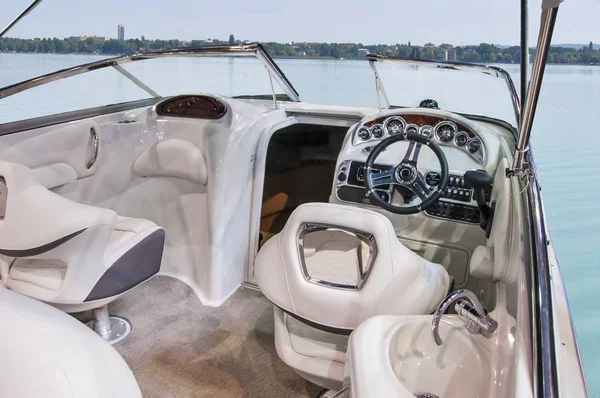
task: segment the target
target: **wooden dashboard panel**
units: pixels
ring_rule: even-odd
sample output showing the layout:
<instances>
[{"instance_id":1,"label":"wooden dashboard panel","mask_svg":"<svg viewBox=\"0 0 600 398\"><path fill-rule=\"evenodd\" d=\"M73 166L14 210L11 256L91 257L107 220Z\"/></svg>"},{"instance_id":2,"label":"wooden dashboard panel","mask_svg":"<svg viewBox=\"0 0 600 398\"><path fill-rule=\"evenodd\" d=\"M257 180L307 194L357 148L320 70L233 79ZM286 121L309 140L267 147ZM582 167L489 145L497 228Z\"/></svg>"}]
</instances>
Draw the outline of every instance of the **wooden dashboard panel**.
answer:
<instances>
[{"instance_id":1,"label":"wooden dashboard panel","mask_svg":"<svg viewBox=\"0 0 600 398\"><path fill-rule=\"evenodd\" d=\"M433 127L440 122L448 120L444 118L436 116L429 115L415 114L404 114L400 113L396 115L401 117L405 120L407 124L415 124L419 126L428 125ZM364 126L371 127L376 124L383 124L385 120L395 115L389 115L384 117L378 118L371 121L365 123ZM455 123L459 131L463 131L467 133L471 138L475 137L476 135L471 129L464 125L460 123Z\"/></svg>"},{"instance_id":2,"label":"wooden dashboard panel","mask_svg":"<svg viewBox=\"0 0 600 398\"><path fill-rule=\"evenodd\" d=\"M156 106L156 111L158 115L163 116L214 120L222 118L227 112L227 107L219 100L210 96L196 95L184 95L169 99L161 103Z\"/></svg>"}]
</instances>

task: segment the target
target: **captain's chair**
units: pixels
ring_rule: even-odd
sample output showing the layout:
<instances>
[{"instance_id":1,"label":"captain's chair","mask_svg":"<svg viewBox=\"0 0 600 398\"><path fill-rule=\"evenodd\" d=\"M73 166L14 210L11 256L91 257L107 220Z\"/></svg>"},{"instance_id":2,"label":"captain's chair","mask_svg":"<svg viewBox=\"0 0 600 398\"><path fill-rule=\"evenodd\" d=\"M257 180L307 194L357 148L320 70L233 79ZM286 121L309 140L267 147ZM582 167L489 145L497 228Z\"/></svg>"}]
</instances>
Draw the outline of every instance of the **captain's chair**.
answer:
<instances>
[{"instance_id":1,"label":"captain's chair","mask_svg":"<svg viewBox=\"0 0 600 398\"><path fill-rule=\"evenodd\" d=\"M275 344L279 357L306 379L325 388L336 390L342 387L348 335L363 321L374 315L429 314L448 293L450 278L443 266L427 261L405 247L398 240L390 220L381 214L361 208L325 203L309 203L298 207L290 217L281 233L268 240L258 254L255 263L255 278L264 295L274 304Z\"/></svg>"},{"instance_id":2,"label":"captain's chair","mask_svg":"<svg viewBox=\"0 0 600 398\"><path fill-rule=\"evenodd\" d=\"M106 305L124 293L148 279L159 271L165 238L164 230L148 220L120 217L112 210L84 205L67 199L48 190L37 181L32 171L25 166L0 160L0 276L5 286L14 291L48 303L67 312L76 312L94 309L94 329L109 341L123 338L131 328L125 320L115 317L109 319Z\"/></svg>"}]
</instances>

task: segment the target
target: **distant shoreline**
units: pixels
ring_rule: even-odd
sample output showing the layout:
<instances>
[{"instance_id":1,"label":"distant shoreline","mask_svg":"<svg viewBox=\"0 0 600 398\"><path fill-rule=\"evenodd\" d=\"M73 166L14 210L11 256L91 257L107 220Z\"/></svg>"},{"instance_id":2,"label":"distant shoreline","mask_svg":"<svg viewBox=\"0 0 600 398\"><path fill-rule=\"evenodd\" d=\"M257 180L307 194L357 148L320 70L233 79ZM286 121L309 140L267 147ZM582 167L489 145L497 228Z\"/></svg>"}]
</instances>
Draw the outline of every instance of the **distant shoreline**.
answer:
<instances>
[{"instance_id":1,"label":"distant shoreline","mask_svg":"<svg viewBox=\"0 0 600 398\"><path fill-rule=\"evenodd\" d=\"M128 55L121 53L108 54L86 53L62 53L40 52L5 52L0 51L0 56L6 54L31 55L46 55L69 56L90 56L103 57L107 58ZM311 60L344 61L365 61L360 59L337 59L333 57L309 56L273 56L272 59L297 60ZM548 65L580 66L600 66L598 63L592 63L588 64L584 63L558 63L548 62ZM517 63L495 62L488 64L501 65L520 65Z\"/></svg>"}]
</instances>

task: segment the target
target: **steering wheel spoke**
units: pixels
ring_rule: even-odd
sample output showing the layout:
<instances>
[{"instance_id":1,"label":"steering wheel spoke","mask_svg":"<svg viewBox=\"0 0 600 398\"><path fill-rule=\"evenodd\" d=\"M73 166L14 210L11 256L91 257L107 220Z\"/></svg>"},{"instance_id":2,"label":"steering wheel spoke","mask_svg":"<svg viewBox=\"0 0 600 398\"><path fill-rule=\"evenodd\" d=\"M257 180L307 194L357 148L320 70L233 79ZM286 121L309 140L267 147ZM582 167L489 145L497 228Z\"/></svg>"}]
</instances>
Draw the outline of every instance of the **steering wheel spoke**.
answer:
<instances>
[{"instance_id":1,"label":"steering wheel spoke","mask_svg":"<svg viewBox=\"0 0 600 398\"><path fill-rule=\"evenodd\" d=\"M394 168L378 172L373 172L369 173L367 172L366 174L370 180L371 187L374 188L385 185L395 184L396 182L394 178Z\"/></svg>"},{"instance_id":2,"label":"steering wheel spoke","mask_svg":"<svg viewBox=\"0 0 600 398\"><path fill-rule=\"evenodd\" d=\"M424 178L419 172L415 179L411 184L406 186L423 201L427 200L431 195L433 191L429 186L425 183Z\"/></svg>"},{"instance_id":3,"label":"steering wheel spoke","mask_svg":"<svg viewBox=\"0 0 600 398\"><path fill-rule=\"evenodd\" d=\"M404 158L401 163L408 164L409 164L416 167L421 148L422 148L422 144L415 141L410 141L409 146L406 153Z\"/></svg>"}]
</instances>

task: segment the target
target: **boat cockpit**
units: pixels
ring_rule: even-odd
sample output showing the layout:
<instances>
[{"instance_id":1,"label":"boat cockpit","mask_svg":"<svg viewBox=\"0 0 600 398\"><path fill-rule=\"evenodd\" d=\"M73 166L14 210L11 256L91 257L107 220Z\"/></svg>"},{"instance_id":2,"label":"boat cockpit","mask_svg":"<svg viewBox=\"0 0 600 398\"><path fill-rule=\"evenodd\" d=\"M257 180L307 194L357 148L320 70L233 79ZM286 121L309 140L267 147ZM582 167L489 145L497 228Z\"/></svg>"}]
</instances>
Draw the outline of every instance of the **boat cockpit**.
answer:
<instances>
[{"instance_id":1,"label":"boat cockpit","mask_svg":"<svg viewBox=\"0 0 600 398\"><path fill-rule=\"evenodd\" d=\"M125 357L145 396L209 396L314 396L324 387L323 397L456 397L535 396L534 357L536 342L531 272L534 245L530 198L531 179L513 178L521 110L511 77L500 68L446 63L400 60L371 55L366 58L374 74L378 106L365 107L303 103L288 78L258 43L228 46L180 49L106 59L66 69L0 89L0 286L90 321L90 327L108 341ZM387 89L382 78L389 65L407 65L418 74L429 69L459 77L474 71L507 87L500 95L517 120L506 120L454 110L439 96L420 93L402 107L389 103L395 90ZM22 120L1 120L6 101L51 82L110 67L118 72L119 84L134 84L147 98ZM244 80L253 81L256 73L266 73L271 95L223 95L199 93L163 95L144 78L153 76L137 61L158 62L185 70L197 56L231 72L238 56L255 56L260 63L255 69L242 62ZM572 359L575 337L566 332L562 350ZM30 386L18 384L12 396L21 396ZM109 317L108 306L123 317ZM167 64L180 56L184 63Z\"/></svg>"}]
</instances>

